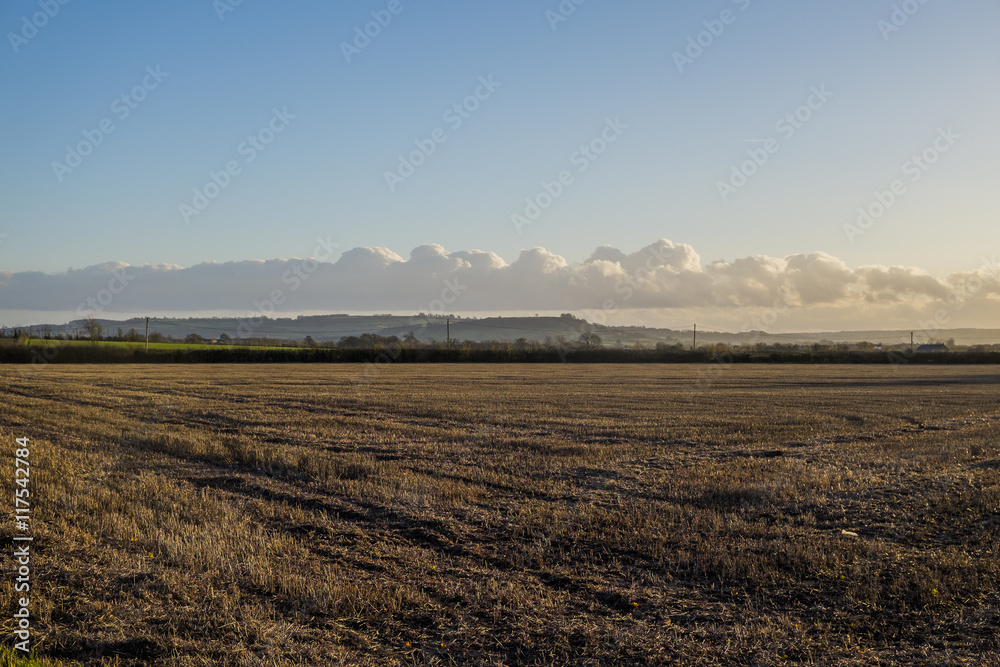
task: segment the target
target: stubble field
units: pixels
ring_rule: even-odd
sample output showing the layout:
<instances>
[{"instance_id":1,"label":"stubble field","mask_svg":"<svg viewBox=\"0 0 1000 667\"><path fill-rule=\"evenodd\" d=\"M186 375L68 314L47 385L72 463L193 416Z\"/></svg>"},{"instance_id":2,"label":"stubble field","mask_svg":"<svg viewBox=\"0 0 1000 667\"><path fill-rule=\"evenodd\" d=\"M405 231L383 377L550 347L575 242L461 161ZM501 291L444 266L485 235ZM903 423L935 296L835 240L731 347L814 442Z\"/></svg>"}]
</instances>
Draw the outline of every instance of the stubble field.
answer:
<instances>
[{"instance_id":1,"label":"stubble field","mask_svg":"<svg viewBox=\"0 0 1000 667\"><path fill-rule=\"evenodd\" d=\"M1000 442L1000 368L832 366L397 365L367 378L360 366L332 365L66 366L0 368L1 497L8 498L2 592L4 635L13 629L14 565L11 554L15 437L31 437L32 620L38 653L67 664L164 665L920 665L1000 665Z\"/></svg>"}]
</instances>

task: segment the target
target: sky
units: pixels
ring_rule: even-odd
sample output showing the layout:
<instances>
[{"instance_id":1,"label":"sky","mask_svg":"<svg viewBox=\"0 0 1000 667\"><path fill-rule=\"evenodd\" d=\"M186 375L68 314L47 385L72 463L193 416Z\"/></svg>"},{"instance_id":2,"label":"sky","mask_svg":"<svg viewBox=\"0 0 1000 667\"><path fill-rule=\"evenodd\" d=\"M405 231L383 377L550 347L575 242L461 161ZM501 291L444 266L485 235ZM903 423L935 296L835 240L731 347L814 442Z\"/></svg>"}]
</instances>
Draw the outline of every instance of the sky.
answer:
<instances>
[{"instance_id":1,"label":"sky","mask_svg":"<svg viewBox=\"0 0 1000 667\"><path fill-rule=\"evenodd\" d=\"M683 1L540 0L299 2L6 0L0 3L0 146L0 321L7 325L65 321L86 314L246 313L363 312L571 312L611 322L740 329L760 315L773 331L912 327L927 323L1000 328L996 176L1000 171L1000 3L995 0Z\"/></svg>"}]
</instances>

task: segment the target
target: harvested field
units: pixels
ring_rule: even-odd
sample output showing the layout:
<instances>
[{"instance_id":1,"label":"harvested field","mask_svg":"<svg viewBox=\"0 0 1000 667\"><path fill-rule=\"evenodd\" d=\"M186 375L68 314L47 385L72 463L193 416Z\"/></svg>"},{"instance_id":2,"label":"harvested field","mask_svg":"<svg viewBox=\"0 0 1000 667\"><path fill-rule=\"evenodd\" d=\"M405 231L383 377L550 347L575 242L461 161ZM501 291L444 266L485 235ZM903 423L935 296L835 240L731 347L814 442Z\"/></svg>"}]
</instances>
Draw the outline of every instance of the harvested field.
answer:
<instances>
[{"instance_id":1,"label":"harvested field","mask_svg":"<svg viewBox=\"0 0 1000 667\"><path fill-rule=\"evenodd\" d=\"M15 437L31 438L33 549L32 615L39 654L71 664L161 665L999 665L1000 492L1000 367L573 365L397 365L368 376L359 365L68 366L29 371L0 366L0 431L8 461L0 467L1 493L12 498ZM13 608L13 569L8 555L2 587L5 609Z\"/></svg>"}]
</instances>

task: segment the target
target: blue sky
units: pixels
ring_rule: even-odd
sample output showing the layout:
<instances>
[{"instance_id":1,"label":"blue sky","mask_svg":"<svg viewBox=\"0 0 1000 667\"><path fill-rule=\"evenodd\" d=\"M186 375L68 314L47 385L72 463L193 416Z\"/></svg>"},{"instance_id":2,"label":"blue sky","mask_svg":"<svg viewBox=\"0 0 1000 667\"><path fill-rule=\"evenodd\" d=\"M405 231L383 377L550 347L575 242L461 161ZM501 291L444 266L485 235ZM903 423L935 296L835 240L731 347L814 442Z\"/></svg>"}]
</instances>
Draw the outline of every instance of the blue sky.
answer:
<instances>
[{"instance_id":1,"label":"blue sky","mask_svg":"<svg viewBox=\"0 0 1000 667\"><path fill-rule=\"evenodd\" d=\"M37 0L0 3L0 77L5 95L0 111L0 270L53 273L110 262L177 265L307 256L320 236L330 236L343 248L385 246L405 258L417 245L439 244L450 251L480 249L514 262L522 249L541 246L575 264L604 244L632 253L662 237L694 247L703 262L824 251L852 267L874 264L918 267L937 276L978 269L984 252L1000 246L995 178L1000 169L1000 46L1000 4L991 0L806 2L758 0L583 2L564 21L552 22L561 2L400 0L394 16L388 0L343 3L246 1L224 12L231 0L146 3ZM439 127L446 138L405 181L390 190L385 175ZM771 137L779 149L724 201L718 186ZM519 229L511 220L567 169L573 180L541 215ZM884 214L859 235L844 230L898 178L906 187ZM239 170L197 216L180 212L232 160ZM53 166L105 121L114 127L71 172ZM915 181L902 166L950 129L953 141ZM610 118L626 128L581 172L578 149L600 137ZM831 93L789 137L775 123L807 102L816 88ZM342 48L373 18L372 11L392 18L348 63ZM244 141L267 128L276 109L287 119L251 162ZM482 98L456 128L443 114L478 89ZM700 35L705 47L680 72L675 57ZM902 4L912 12L890 33L885 27ZM24 26L49 5L50 16L37 31ZM499 85L484 96L481 77ZM123 101L139 85L125 118Z\"/></svg>"}]
</instances>

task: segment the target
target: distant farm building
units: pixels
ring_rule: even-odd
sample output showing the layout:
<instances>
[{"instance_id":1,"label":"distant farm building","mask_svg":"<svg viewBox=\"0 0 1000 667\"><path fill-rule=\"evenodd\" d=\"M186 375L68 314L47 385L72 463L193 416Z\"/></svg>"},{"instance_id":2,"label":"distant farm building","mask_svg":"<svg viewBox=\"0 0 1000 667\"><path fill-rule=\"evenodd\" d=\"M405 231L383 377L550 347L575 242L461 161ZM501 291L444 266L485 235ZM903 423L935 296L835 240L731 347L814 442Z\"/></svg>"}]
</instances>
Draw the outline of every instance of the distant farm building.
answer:
<instances>
[{"instance_id":1,"label":"distant farm building","mask_svg":"<svg viewBox=\"0 0 1000 667\"><path fill-rule=\"evenodd\" d=\"M943 344L924 344L917 347L916 352L919 353L944 353L948 352L947 346Z\"/></svg>"}]
</instances>

